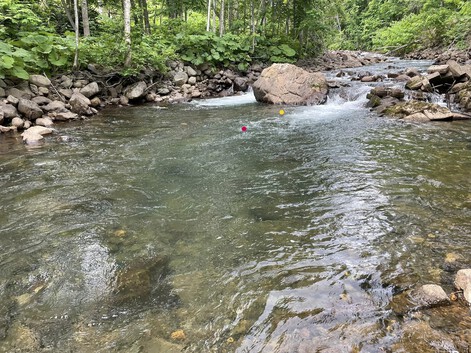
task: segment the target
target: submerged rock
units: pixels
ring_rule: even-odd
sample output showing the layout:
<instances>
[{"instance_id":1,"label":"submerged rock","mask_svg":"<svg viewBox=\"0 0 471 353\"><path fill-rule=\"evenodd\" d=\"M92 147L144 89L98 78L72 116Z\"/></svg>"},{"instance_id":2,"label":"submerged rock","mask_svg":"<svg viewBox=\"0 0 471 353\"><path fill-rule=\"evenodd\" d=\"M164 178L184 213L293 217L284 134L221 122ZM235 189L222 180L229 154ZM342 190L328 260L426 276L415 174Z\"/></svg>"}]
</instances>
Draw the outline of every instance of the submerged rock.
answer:
<instances>
[{"instance_id":1,"label":"submerged rock","mask_svg":"<svg viewBox=\"0 0 471 353\"><path fill-rule=\"evenodd\" d=\"M136 301L144 301L161 294L165 297L164 301L172 300L172 296L170 292L163 283L168 272L168 258L164 256L159 256L152 259L135 263L119 271L116 276L115 287L112 296L112 301L116 304L120 305Z\"/></svg>"},{"instance_id":2,"label":"submerged rock","mask_svg":"<svg viewBox=\"0 0 471 353\"><path fill-rule=\"evenodd\" d=\"M254 94L257 101L274 104L305 105L314 105L323 103L327 100L328 87L327 82L323 74L318 72L314 73L310 73L301 68L291 64L274 64L268 68L263 70L259 78L253 85Z\"/></svg>"}]
</instances>

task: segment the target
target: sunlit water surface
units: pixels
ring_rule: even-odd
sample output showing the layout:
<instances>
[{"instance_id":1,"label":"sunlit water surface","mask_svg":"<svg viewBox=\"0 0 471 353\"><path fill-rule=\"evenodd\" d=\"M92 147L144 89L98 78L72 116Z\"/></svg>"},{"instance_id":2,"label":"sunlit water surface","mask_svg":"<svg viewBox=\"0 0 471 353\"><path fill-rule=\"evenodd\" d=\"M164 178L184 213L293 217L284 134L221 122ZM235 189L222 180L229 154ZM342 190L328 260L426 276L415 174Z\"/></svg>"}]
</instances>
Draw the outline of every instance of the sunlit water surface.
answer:
<instances>
[{"instance_id":1,"label":"sunlit water surface","mask_svg":"<svg viewBox=\"0 0 471 353\"><path fill-rule=\"evenodd\" d=\"M397 290L435 282L451 292L453 273L444 272L444 261L450 252L462 259L462 266L471 266L471 182L471 123L461 122L413 125L378 117L364 108L366 89L358 86L345 97L333 95L326 105L311 107L283 107L287 114L280 116L278 107L256 104L252 95L193 102L162 109L153 105L110 109L85 122L57 126L59 131L39 148L28 148L4 135L0 136L0 208L0 352L376 352L391 349L401 335L400 319L389 305ZM56 139L60 134L68 137L65 142Z\"/></svg>"}]
</instances>

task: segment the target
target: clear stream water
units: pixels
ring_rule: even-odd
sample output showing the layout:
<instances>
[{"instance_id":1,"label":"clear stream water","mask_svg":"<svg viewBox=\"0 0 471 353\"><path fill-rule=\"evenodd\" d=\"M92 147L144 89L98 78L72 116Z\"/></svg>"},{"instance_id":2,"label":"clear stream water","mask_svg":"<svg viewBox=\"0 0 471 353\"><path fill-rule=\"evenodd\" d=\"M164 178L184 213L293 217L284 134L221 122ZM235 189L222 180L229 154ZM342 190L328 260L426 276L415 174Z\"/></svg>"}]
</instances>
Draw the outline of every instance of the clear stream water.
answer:
<instances>
[{"instance_id":1,"label":"clear stream water","mask_svg":"<svg viewBox=\"0 0 471 353\"><path fill-rule=\"evenodd\" d=\"M392 305L399 292L426 283L439 283L450 293L456 268L471 267L471 183L471 122L407 124L377 116L364 107L367 86L355 85L343 94L333 94L326 105L310 107L285 107L286 115L278 115L279 107L257 104L251 94L171 106L164 110L153 105L108 109L86 122L58 125L58 132L39 148L27 148L12 136L0 135L0 352L322 352L437 351L426 338L409 346L404 334L409 319ZM469 308L454 308L459 322L425 313L422 319L443 334L470 338ZM412 66L425 63L392 62L367 69L386 70L387 65Z\"/></svg>"}]
</instances>

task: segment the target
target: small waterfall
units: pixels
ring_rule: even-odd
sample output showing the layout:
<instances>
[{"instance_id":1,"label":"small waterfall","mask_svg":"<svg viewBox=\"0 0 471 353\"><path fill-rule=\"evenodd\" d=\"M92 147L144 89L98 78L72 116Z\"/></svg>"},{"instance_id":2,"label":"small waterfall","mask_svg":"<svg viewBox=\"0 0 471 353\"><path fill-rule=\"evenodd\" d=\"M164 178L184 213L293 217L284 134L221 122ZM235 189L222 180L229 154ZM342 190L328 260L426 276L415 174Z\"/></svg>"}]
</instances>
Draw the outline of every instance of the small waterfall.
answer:
<instances>
[{"instance_id":1,"label":"small waterfall","mask_svg":"<svg viewBox=\"0 0 471 353\"><path fill-rule=\"evenodd\" d=\"M366 96L372 88L372 86L365 84L356 84L349 87L344 87L333 89L329 93L326 105L341 105L350 102L357 106L363 106L367 101Z\"/></svg>"}]
</instances>

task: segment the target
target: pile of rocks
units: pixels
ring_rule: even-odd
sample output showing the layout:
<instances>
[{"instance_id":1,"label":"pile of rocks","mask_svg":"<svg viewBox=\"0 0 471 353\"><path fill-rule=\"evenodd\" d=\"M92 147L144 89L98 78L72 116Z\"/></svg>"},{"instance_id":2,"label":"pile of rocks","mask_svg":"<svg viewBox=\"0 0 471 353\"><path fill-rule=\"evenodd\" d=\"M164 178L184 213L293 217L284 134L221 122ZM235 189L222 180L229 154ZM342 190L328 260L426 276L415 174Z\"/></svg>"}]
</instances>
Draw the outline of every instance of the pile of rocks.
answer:
<instances>
[{"instance_id":1,"label":"pile of rocks","mask_svg":"<svg viewBox=\"0 0 471 353\"><path fill-rule=\"evenodd\" d=\"M465 113L471 111L471 65L462 65L450 59L445 65L433 65L429 67L426 74L422 75L415 69L411 68L393 78L396 80L407 82L404 87L413 93L409 95L412 99L408 100L404 100L406 93L399 88L394 88L383 86L379 86L372 89L367 97L369 99L368 106L374 109L378 113L405 120L422 122L444 120L470 119L471 115ZM448 108L435 103L426 102L426 93L436 93L445 95L445 99L448 104ZM456 103L463 112L453 112L450 108L452 102Z\"/></svg>"},{"instance_id":2,"label":"pile of rocks","mask_svg":"<svg viewBox=\"0 0 471 353\"><path fill-rule=\"evenodd\" d=\"M87 84L80 88L76 86L74 90L61 88L57 89L47 77L40 75L31 75L28 81L24 82L17 86L8 88L4 81L0 82L0 98L3 97L0 103L0 132L16 131L20 129L26 131L22 134L23 140L27 143L35 143L41 139L43 134L53 132L49 129L43 129L29 130L34 125L48 128L52 126L55 121L64 121L77 119L81 116L94 114L98 112L94 107L101 105L100 99L94 99L93 102L89 99L100 92L97 82Z\"/></svg>"},{"instance_id":3,"label":"pile of rocks","mask_svg":"<svg viewBox=\"0 0 471 353\"><path fill-rule=\"evenodd\" d=\"M36 144L42 137L38 129L33 133L27 130L33 126L41 126L49 128L58 121L68 121L83 118L97 113L99 109L107 105L125 105L146 102L154 102L163 104L188 101L194 98L231 95L240 91L245 91L258 77L263 68L257 64L245 73L236 73L230 69L215 71L205 64L196 69L179 62L169 62L170 70L164 78L156 73L145 73L134 79L126 78L116 74L101 75L91 66L88 71L67 75L62 75L52 79L42 75L30 75L29 80L18 83L0 80L0 132L25 130L22 136L26 144ZM43 134L48 130L40 130Z\"/></svg>"},{"instance_id":4,"label":"pile of rocks","mask_svg":"<svg viewBox=\"0 0 471 353\"><path fill-rule=\"evenodd\" d=\"M451 89L455 87L456 93L458 90L455 84L469 82L471 75L471 65L459 65L455 60L450 60L444 65L433 65L428 68L426 76L419 75L412 77L410 81L406 84L406 88L413 90L420 90L426 92L450 93Z\"/></svg>"},{"instance_id":5,"label":"pile of rocks","mask_svg":"<svg viewBox=\"0 0 471 353\"><path fill-rule=\"evenodd\" d=\"M297 62L297 66L303 67L306 70L311 72L320 71L327 71L345 68L359 67L369 65L383 61L384 61L388 58L384 55L368 52L338 50L340 51L327 51L321 56L317 58L306 60L301 60Z\"/></svg>"}]
</instances>

